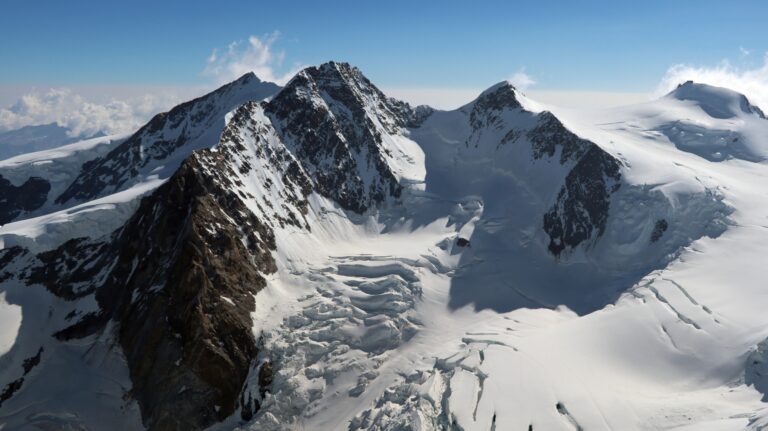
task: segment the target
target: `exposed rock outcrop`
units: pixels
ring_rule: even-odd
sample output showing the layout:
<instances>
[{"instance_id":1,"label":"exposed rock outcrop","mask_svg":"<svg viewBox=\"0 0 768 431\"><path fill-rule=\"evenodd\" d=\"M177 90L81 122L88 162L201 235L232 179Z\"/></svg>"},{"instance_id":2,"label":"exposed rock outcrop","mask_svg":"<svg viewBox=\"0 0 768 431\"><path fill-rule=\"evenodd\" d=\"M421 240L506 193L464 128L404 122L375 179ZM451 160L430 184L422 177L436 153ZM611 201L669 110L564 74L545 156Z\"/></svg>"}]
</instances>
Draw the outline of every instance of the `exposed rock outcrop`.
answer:
<instances>
[{"instance_id":1,"label":"exposed rock outcrop","mask_svg":"<svg viewBox=\"0 0 768 431\"><path fill-rule=\"evenodd\" d=\"M596 238L603 234L608 219L611 194L619 189L621 175L619 169L620 165L618 161L596 145L585 141L586 150L580 149L570 152L569 157L579 157L577 154L584 151L572 169L568 174L553 206L544 216L543 227L550 239L548 246L549 251L556 256L568 249L572 249L585 241ZM565 155L567 146L562 150Z\"/></svg>"},{"instance_id":2,"label":"exposed rock outcrop","mask_svg":"<svg viewBox=\"0 0 768 431\"><path fill-rule=\"evenodd\" d=\"M63 204L73 200L89 200L119 190L141 174L143 170L155 162L164 161L176 166L180 159L170 160L170 156L183 147L187 147L188 154L194 149L209 148L216 144L221 130L225 125L224 116L241 104L250 100L260 100L277 92L280 88L276 84L260 81L252 72L206 95L179 105L167 112L158 114L125 141L107 154L83 164L79 175L60 196L56 197L56 203Z\"/></svg>"},{"instance_id":3,"label":"exposed rock outcrop","mask_svg":"<svg viewBox=\"0 0 768 431\"><path fill-rule=\"evenodd\" d=\"M37 177L30 177L22 184L18 186L14 186L10 181L0 176L0 225L10 222L24 212L28 212L40 208L45 202L51 187L49 182L44 179Z\"/></svg>"},{"instance_id":4,"label":"exposed rock outcrop","mask_svg":"<svg viewBox=\"0 0 768 431\"><path fill-rule=\"evenodd\" d=\"M140 405L145 424L152 430L200 429L230 415L237 409L240 390L257 351L250 314L254 308L254 294L266 284L263 275L276 270L271 254L275 246L273 232L250 211L233 191L228 177L225 153L205 151L188 159L170 180L142 201L134 216L107 241L95 242L79 239L69 241L55 250L40 254L29 281L43 283L57 296L70 300L94 292L101 311L82 316L72 325L55 333L61 339L80 338L104 329L110 320L117 324L117 336L127 361L133 386L130 394Z\"/></svg>"},{"instance_id":5,"label":"exposed rock outcrop","mask_svg":"<svg viewBox=\"0 0 768 431\"><path fill-rule=\"evenodd\" d=\"M319 193L336 201L346 209L361 213L390 196L399 197L402 188L385 160L388 155L382 144L381 130L392 133L429 113L413 111L405 104L386 97L357 69L345 63L328 62L318 67L310 67L297 74L276 97L265 106L265 111L270 117L285 145L302 161L304 169L315 182L315 188Z\"/></svg>"}]
</instances>

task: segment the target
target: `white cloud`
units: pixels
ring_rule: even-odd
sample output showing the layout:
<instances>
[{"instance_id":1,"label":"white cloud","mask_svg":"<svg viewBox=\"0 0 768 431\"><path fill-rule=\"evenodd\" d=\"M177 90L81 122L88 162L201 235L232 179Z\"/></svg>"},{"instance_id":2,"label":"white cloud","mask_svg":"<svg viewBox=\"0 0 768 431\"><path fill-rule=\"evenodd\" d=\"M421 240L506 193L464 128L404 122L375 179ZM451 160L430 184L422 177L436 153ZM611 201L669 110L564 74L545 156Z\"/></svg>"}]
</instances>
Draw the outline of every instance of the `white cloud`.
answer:
<instances>
[{"instance_id":1,"label":"white cloud","mask_svg":"<svg viewBox=\"0 0 768 431\"><path fill-rule=\"evenodd\" d=\"M168 109L180 101L178 95L168 92L146 93L121 99L111 99L99 102L87 98L67 88L52 88L44 91L34 90L23 95L8 108L0 108L0 130L11 130L26 126L56 123L69 129L69 134L74 137L81 136L90 136L100 132L108 134L131 132L143 124L156 113Z\"/></svg>"},{"instance_id":2,"label":"white cloud","mask_svg":"<svg viewBox=\"0 0 768 431\"><path fill-rule=\"evenodd\" d=\"M743 47L739 47L740 52L742 56L748 56L751 54L750 50L747 49Z\"/></svg>"},{"instance_id":3,"label":"white cloud","mask_svg":"<svg viewBox=\"0 0 768 431\"><path fill-rule=\"evenodd\" d=\"M521 69L515 73L507 79L514 87L520 90L525 90L529 88L537 83L530 75L526 73L524 69Z\"/></svg>"},{"instance_id":4,"label":"white cloud","mask_svg":"<svg viewBox=\"0 0 768 431\"><path fill-rule=\"evenodd\" d=\"M109 134L130 132L145 124L155 113L167 110L184 100L212 90L209 85L193 87L148 87L143 88L130 86L85 86L74 90L70 88L52 88L44 90L25 89L22 93L12 88L3 95L4 88L0 87L0 99L6 103L13 101L7 109L0 106L0 131L11 130L30 125L56 123L68 129L71 136L88 136L101 132ZM215 85L226 83L252 71L262 80L283 84L300 69L295 67L281 74L286 53L275 50L274 45L279 37L278 31L261 37L252 36L246 41L231 42L224 50L214 50L207 59L203 74L211 78Z\"/></svg>"},{"instance_id":5,"label":"white cloud","mask_svg":"<svg viewBox=\"0 0 768 431\"><path fill-rule=\"evenodd\" d=\"M286 52L274 50L274 44L280 35L278 31L261 37L250 36L247 41L236 41L229 44L224 50L214 49L208 58L203 74L213 78L218 83L225 83L236 79L248 72L254 72L261 80L274 82L282 85L290 79L301 67L296 66L283 73L277 71L283 67Z\"/></svg>"},{"instance_id":6,"label":"white cloud","mask_svg":"<svg viewBox=\"0 0 768 431\"><path fill-rule=\"evenodd\" d=\"M691 80L696 82L728 88L746 95L749 100L760 107L764 111L768 110L768 53L763 59L762 65L752 68L741 68L734 66L729 61L724 61L713 67L699 67L680 64L669 68L656 90L657 95L666 94L679 84Z\"/></svg>"}]
</instances>

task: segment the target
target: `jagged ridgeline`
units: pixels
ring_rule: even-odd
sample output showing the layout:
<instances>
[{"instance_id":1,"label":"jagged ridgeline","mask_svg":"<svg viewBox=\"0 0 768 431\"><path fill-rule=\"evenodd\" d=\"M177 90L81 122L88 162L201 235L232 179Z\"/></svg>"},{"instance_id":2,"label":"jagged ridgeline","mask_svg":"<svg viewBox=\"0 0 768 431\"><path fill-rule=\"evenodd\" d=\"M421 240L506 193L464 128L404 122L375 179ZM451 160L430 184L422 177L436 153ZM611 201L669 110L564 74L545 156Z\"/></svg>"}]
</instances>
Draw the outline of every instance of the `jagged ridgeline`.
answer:
<instances>
[{"instance_id":1,"label":"jagged ridgeline","mask_svg":"<svg viewBox=\"0 0 768 431\"><path fill-rule=\"evenodd\" d=\"M153 429L202 428L230 416L238 408L241 389L258 350L251 328L255 294L265 285L263 275L276 271L272 254L276 247L273 230L290 225L309 231L307 196L314 191L338 203L344 209L360 213L401 195L401 186L386 159L392 156L382 142L382 135L403 129L416 115L407 104L387 98L355 68L344 64L330 63L303 71L266 103L257 101L278 90L273 84L263 83L250 74L210 94L160 114L109 153L83 163L79 173L53 203L61 207L119 192L159 171L172 172L167 181L143 198L135 211L120 229L104 236L72 238L56 248L33 256L16 246L2 251L8 260L19 254L27 258L13 278L46 286L52 294L73 302L94 296L99 309L85 313L74 309L51 335L62 341L87 338L108 329L114 332L125 356L132 385L128 395L138 401L144 424ZM33 192L45 185L45 180L33 177L18 188L9 182L2 190L11 193L8 220L43 205L46 197L28 203ZM183 160L173 172L165 165ZM215 132L230 111L227 125Z\"/></svg>"},{"instance_id":2,"label":"jagged ridgeline","mask_svg":"<svg viewBox=\"0 0 768 431\"><path fill-rule=\"evenodd\" d=\"M416 414L427 429L448 429L470 420L450 397L461 389L452 379L479 379L481 387L490 375L481 370L488 346L509 346L451 330L472 324L447 321L467 304L498 316L524 309L551 311L560 304L583 315L602 308L651 272L663 268L696 238L721 234L731 211L716 188L703 185L688 171L675 178L674 200L661 182L653 186L626 175L632 164L613 146L579 135L554 113L541 109L507 82L500 82L457 110L443 111L408 104L386 96L357 69L345 63L331 62L302 70L282 88L250 74L158 116L130 136L100 138L60 150L55 157L43 153L0 162L0 242L0 292L24 310L16 342L0 361L0 424L74 429L137 428L180 430L208 428L292 429L318 422L328 429L409 429ZM500 412L475 407L473 423L502 427L507 418ZM556 400L546 414L573 422L578 414ZM465 349L452 360L430 356L456 341ZM73 388L66 373L86 382L62 401L61 393ZM733 147L733 155L745 155L752 147ZM760 112L736 99L749 116ZM444 327L447 335L419 339ZM479 407L483 390L471 392Z\"/></svg>"}]
</instances>

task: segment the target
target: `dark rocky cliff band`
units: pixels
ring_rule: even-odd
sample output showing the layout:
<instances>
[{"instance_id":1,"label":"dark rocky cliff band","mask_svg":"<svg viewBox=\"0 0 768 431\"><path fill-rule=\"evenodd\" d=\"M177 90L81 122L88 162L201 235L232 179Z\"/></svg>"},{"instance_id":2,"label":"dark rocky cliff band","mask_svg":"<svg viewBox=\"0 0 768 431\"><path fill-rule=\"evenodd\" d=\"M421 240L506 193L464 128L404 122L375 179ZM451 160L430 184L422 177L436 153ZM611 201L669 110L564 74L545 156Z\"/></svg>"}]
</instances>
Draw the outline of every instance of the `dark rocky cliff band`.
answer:
<instances>
[{"instance_id":1,"label":"dark rocky cliff band","mask_svg":"<svg viewBox=\"0 0 768 431\"><path fill-rule=\"evenodd\" d=\"M30 177L22 184L18 186L14 186L9 180L4 178L0 174L0 225L5 224L15 219L23 213L33 211L41 207L45 202L51 187L49 182L44 179L37 177Z\"/></svg>"}]
</instances>

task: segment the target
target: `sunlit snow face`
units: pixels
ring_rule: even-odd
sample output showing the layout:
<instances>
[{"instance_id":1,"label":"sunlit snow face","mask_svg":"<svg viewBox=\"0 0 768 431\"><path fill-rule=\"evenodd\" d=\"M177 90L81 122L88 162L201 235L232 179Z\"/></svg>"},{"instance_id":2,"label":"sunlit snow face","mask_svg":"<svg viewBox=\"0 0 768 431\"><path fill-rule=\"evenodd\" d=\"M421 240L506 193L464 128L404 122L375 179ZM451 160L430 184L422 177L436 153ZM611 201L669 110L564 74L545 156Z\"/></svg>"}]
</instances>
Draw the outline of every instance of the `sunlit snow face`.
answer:
<instances>
[{"instance_id":1,"label":"sunlit snow face","mask_svg":"<svg viewBox=\"0 0 768 431\"><path fill-rule=\"evenodd\" d=\"M0 325L3 329L0 333L0 356L5 355L13 347L16 342L18 332L22 322L22 309L20 306L11 304L6 300L7 293L3 291L0 295Z\"/></svg>"}]
</instances>

